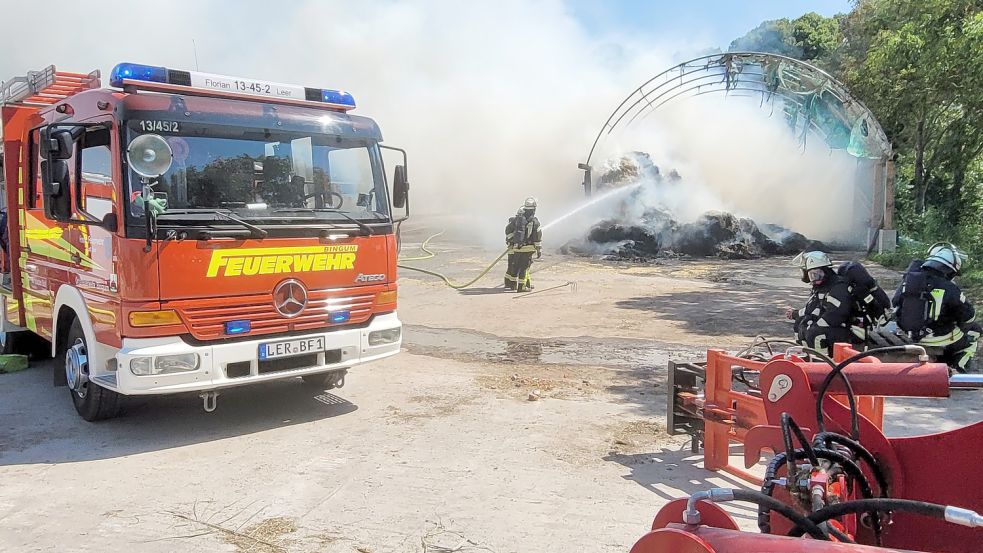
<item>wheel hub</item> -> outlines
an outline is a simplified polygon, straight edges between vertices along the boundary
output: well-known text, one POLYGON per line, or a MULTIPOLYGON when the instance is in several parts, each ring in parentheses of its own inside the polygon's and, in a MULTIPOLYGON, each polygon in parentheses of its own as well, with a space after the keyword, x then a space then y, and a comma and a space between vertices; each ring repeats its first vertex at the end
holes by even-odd
POLYGON ((84 343, 80 338, 66 351, 65 366, 66 376, 68 387, 81 398, 85 397, 87 393, 87 386, 89 381, 88 374, 88 362, 86 348, 84 343))

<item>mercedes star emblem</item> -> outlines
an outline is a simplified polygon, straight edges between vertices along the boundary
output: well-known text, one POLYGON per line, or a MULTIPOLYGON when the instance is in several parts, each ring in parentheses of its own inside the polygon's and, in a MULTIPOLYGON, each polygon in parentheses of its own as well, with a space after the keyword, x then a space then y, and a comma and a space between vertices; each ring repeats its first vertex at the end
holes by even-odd
POLYGON ((289 279, 278 284, 273 291, 273 304, 277 311, 284 317, 291 318, 300 315, 306 306, 308 299, 307 291, 303 284, 295 279, 289 279))

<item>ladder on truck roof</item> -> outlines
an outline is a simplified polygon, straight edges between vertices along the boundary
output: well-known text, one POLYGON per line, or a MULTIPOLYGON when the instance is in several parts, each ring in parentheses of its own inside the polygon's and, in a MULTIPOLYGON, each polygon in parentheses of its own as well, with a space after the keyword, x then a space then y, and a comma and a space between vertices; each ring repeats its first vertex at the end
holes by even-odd
POLYGON ((45 106, 54 104, 82 91, 100 87, 100 72, 96 70, 88 74, 58 72, 53 64, 39 71, 29 71, 26 76, 15 77, 2 83, 0 87, 0 105, 15 104, 38 106, 45 106))

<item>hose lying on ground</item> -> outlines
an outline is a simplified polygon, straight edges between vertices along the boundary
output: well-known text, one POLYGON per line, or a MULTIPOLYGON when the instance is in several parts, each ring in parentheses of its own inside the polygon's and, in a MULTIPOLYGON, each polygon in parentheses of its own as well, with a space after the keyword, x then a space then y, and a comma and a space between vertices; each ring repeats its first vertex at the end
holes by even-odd
POLYGON ((470 287, 481 279, 503 258, 507 255, 508 250, 504 251, 493 261, 475 278, 463 284, 453 282, 445 275, 439 272, 403 264, 398 262, 430 259, 436 256, 436 252, 429 249, 429 242, 433 239, 443 234, 444 230, 428 237, 421 245, 420 249, 427 253, 423 256, 399 259, 397 263, 397 266, 404 269, 416 271, 434 276, 439 278, 448 286, 454 289, 459 290, 470 287))

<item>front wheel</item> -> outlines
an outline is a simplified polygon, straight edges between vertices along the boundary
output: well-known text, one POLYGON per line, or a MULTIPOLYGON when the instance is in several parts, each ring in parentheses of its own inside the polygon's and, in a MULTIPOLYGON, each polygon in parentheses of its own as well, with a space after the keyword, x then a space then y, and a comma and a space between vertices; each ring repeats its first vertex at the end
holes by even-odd
POLYGON ((121 396, 117 393, 99 386, 90 381, 87 344, 80 323, 75 319, 69 331, 63 356, 67 383, 70 395, 76 410, 83 419, 89 422, 113 418, 119 415, 121 404, 121 396))

